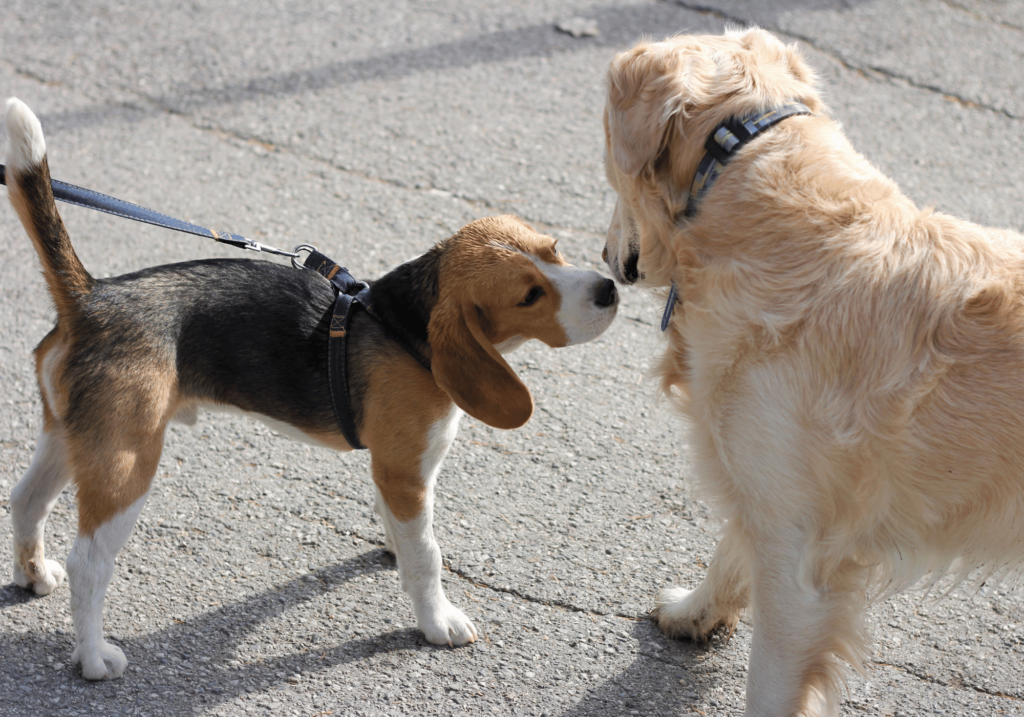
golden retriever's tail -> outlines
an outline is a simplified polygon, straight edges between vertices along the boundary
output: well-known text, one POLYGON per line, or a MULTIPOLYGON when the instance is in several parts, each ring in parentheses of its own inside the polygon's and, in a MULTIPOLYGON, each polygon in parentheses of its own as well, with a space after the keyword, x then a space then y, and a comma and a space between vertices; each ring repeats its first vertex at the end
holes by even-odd
POLYGON ((16 98, 9 98, 6 104, 6 126, 8 143, 5 175, 9 198, 33 243, 42 263, 43 272, 59 318, 77 313, 79 303, 92 289, 94 281, 77 256, 57 209, 51 185, 44 138, 39 120, 25 104, 16 98))

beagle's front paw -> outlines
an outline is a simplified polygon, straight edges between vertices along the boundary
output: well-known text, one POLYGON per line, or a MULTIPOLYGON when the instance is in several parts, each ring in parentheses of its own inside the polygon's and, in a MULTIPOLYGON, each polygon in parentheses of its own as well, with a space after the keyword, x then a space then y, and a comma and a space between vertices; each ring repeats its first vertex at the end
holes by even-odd
POLYGON ((419 626, 429 642, 439 645, 460 646, 473 642, 477 639, 477 633, 472 623, 464 613, 446 601, 430 613, 425 615, 418 620, 419 626))
POLYGON ((14 564, 13 577, 15 583, 21 587, 27 589, 31 588, 38 596, 47 595, 62 583, 66 577, 66 572, 62 565, 56 561, 48 559, 44 559, 40 562, 34 559, 29 561, 27 569, 22 567, 16 559, 14 564))
POLYGON ((90 680, 109 680, 121 678, 127 666, 127 660, 121 649, 104 641, 88 646, 79 644, 74 651, 71 658, 72 664, 81 664, 83 678, 90 680))

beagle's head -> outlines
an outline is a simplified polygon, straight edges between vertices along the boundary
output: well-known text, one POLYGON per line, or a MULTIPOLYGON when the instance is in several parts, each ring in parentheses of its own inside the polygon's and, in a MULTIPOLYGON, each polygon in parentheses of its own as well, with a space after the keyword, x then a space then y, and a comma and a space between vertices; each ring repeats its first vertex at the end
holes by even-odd
POLYGON ((692 248, 680 245, 681 237, 676 222, 683 210, 709 134, 724 120, 798 100, 817 113, 825 109, 814 85, 814 76, 794 45, 786 45, 765 30, 753 28, 727 32, 721 36, 677 36, 661 42, 644 41, 615 57, 608 71, 608 97, 604 116, 607 179, 618 195, 603 254, 612 274, 619 282, 654 287, 668 285, 680 254, 692 248))
POLYGON ((490 426, 507 429, 522 426, 533 413, 533 397, 502 356, 533 338, 555 348, 588 342, 601 334, 611 323, 617 311, 618 297, 614 282, 593 271, 573 267, 564 260, 551 237, 539 234, 519 219, 508 215, 482 219, 471 223, 443 243, 438 270, 439 295, 428 325, 434 379, 461 409, 490 426))

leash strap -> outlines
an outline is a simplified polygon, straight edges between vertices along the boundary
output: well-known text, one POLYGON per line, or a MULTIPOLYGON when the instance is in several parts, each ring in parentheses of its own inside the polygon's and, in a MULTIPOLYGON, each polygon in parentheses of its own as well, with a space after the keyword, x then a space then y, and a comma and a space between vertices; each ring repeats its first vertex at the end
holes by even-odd
POLYGON ((303 263, 304 267, 315 271, 329 280, 337 293, 331 320, 328 347, 328 375, 332 404, 337 422, 346 440, 353 449, 359 450, 367 448, 359 440, 358 429, 354 421, 349 383, 349 371, 347 363, 347 338, 353 307, 357 305, 368 306, 370 289, 366 282, 357 281, 347 270, 316 250, 312 250, 303 263))
MULTIPOLYGON (((796 115, 809 115, 813 114, 807 106, 799 102, 791 102, 776 108, 740 118, 731 118, 718 126, 704 144, 706 152, 697 169, 682 216, 688 219, 696 215, 699 201, 717 179, 738 150, 757 135, 786 118, 796 115)), ((672 282, 661 323, 662 333, 667 329, 677 302, 678 294, 676 283, 672 282)))
MULTIPOLYGON (((290 252, 265 245, 236 234, 221 233, 159 213, 153 210, 87 189, 56 180, 50 180, 55 199, 68 203, 132 220, 207 238, 244 249, 297 258, 298 253, 290 252)), ((6 185, 5 166, 0 164, 0 184, 6 185)))

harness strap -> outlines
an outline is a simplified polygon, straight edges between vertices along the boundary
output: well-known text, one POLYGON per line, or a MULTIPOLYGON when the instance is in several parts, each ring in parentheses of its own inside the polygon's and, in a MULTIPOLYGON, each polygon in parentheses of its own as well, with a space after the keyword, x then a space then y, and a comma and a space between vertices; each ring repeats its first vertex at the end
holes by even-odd
POLYGON ((301 266, 315 271, 329 280, 337 293, 331 320, 328 349, 328 372, 332 403, 338 425, 349 444, 356 450, 366 448, 359 440, 358 431, 354 421, 349 383, 350 374, 347 362, 347 338, 354 308, 359 305, 385 332, 389 338, 401 346, 427 370, 431 372, 431 362, 416 348, 414 340, 376 315, 371 307, 370 286, 365 282, 356 280, 346 269, 308 245, 301 245, 295 250, 308 249, 310 253, 301 266))
POLYGON ((360 441, 353 414, 349 380, 350 376, 347 361, 347 337, 354 306, 361 305, 365 308, 369 300, 370 287, 365 282, 357 281, 348 271, 325 256, 314 250, 305 259, 304 266, 317 272, 329 280, 337 292, 336 300, 333 308, 328 341, 328 374, 331 399, 337 423, 345 438, 352 448, 358 450, 367 448, 360 441))

